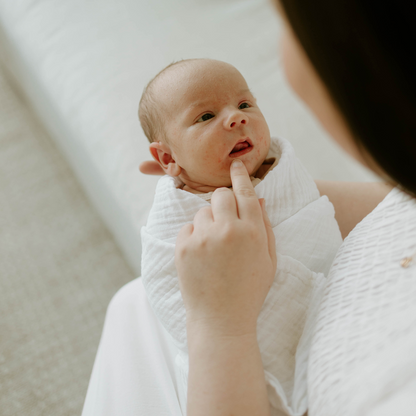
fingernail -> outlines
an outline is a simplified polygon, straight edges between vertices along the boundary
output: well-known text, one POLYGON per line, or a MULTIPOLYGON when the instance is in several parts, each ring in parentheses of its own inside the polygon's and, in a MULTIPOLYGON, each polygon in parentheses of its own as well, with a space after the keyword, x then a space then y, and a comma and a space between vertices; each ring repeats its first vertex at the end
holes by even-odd
POLYGON ((242 161, 238 159, 236 159, 232 161, 232 166, 235 167, 241 167, 242 165, 242 161))

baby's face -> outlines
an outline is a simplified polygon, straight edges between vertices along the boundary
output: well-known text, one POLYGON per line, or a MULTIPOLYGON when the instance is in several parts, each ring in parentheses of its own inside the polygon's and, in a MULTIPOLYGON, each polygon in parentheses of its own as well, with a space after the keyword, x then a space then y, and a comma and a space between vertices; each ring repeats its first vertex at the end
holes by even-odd
POLYGON ((208 61, 194 61, 173 69, 164 80, 164 97, 163 102, 167 112, 167 119, 165 129, 173 157, 181 168, 181 179, 188 185, 195 189, 202 185, 214 187, 231 186, 230 173, 230 166, 233 159, 238 158, 244 163, 250 175, 254 174, 262 164, 268 153, 270 144, 270 134, 268 126, 242 75, 232 66, 223 62, 206 60, 208 61))

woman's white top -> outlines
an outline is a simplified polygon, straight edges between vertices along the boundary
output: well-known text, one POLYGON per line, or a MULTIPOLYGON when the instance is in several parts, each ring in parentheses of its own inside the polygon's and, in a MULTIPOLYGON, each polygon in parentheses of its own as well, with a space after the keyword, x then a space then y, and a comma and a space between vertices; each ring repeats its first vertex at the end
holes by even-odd
POLYGON ((310 354, 308 383, 309 391, 309 416, 404 416, 416 415, 416 261, 408 268, 401 267, 401 260, 416 253, 416 201, 395 188, 375 210, 359 223, 345 240, 339 251, 331 269, 320 305, 310 354))
MULTIPOLYGON (((353 230, 340 249, 330 273, 322 296, 312 306, 309 323, 303 336, 312 338, 308 377, 310 416, 396 416, 416 415, 416 263, 407 269, 400 267, 401 259, 416 252, 416 202, 395 188, 380 205, 353 230)), ((167 333, 155 317, 144 292, 141 280, 137 279, 121 289, 110 304, 83 411, 83 416, 182 416, 186 414, 185 399, 178 388, 179 376, 173 361, 177 353, 167 333)))

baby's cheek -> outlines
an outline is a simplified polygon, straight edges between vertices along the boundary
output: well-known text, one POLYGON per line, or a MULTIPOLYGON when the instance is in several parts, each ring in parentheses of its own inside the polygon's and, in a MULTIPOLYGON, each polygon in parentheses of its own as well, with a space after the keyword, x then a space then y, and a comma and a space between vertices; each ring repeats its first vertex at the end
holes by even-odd
POLYGON ((264 132, 264 133, 260 139, 260 145, 261 151, 265 152, 267 154, 269 149, 270 143, 270 141, 269 132, 264 132))
POLYGON ((208 173, 207 170, 213 169, 220 161, 219 157, 214 152, 207 149, 201 154, 195 158, 194 162, 199 170, 208 173))
POLYGON ((228 159, 228 148, 226 143, 221 142, 217 142, 210 145, 203 149, 199 149, 193 160, 194 169, 203 177, 208 181, 211 181, 215 178, 220 177, 224 177, 224 172, 229 174, 229 167, 230 163, 228 159))
POLYGON ((260 137, 258 141, 257 146, 255 144, 254 148, 255 158, 260 158, 264 150, 265 140, 263 136, 261 137, 260 137))
MULTIPOLYGON (((224 156, 227 155, 228 151, 227 145, 225 143, 221 143, 218 147, 219 148, 219 152, 217 154, 217 162, 219 166, 224 163, 224 156)), ((228 161, 226 157, 225 160, 226 163, 228 161)))

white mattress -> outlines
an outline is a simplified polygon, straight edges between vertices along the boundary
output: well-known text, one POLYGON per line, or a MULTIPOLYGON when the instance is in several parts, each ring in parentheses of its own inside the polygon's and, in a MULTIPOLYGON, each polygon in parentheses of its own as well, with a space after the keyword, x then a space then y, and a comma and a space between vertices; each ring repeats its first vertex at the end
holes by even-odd
POLYGON ((149 158, 148 145, 137 118, 137 106, 144 86, 155 73, 174 60, 195 57, 209 57, 230 62, 241 71, 256 96, 269 124, 272 135, 280 135, 290 140, 301 160, 315 178, 339 180, 366 180, 374 178, 336 148, 289 90, 283 76, 277 52, 280 23, 269 0, 174 0, 22 0, 16 1, 0 0, 0 50, 3 63, 13 76, 47 128, 67 157, 90 198, 113 233, 134 269, 140 275, 140 227, 145 224, 152 201, 157 178, 143 176, 138 171, 138 163, 149 158))

